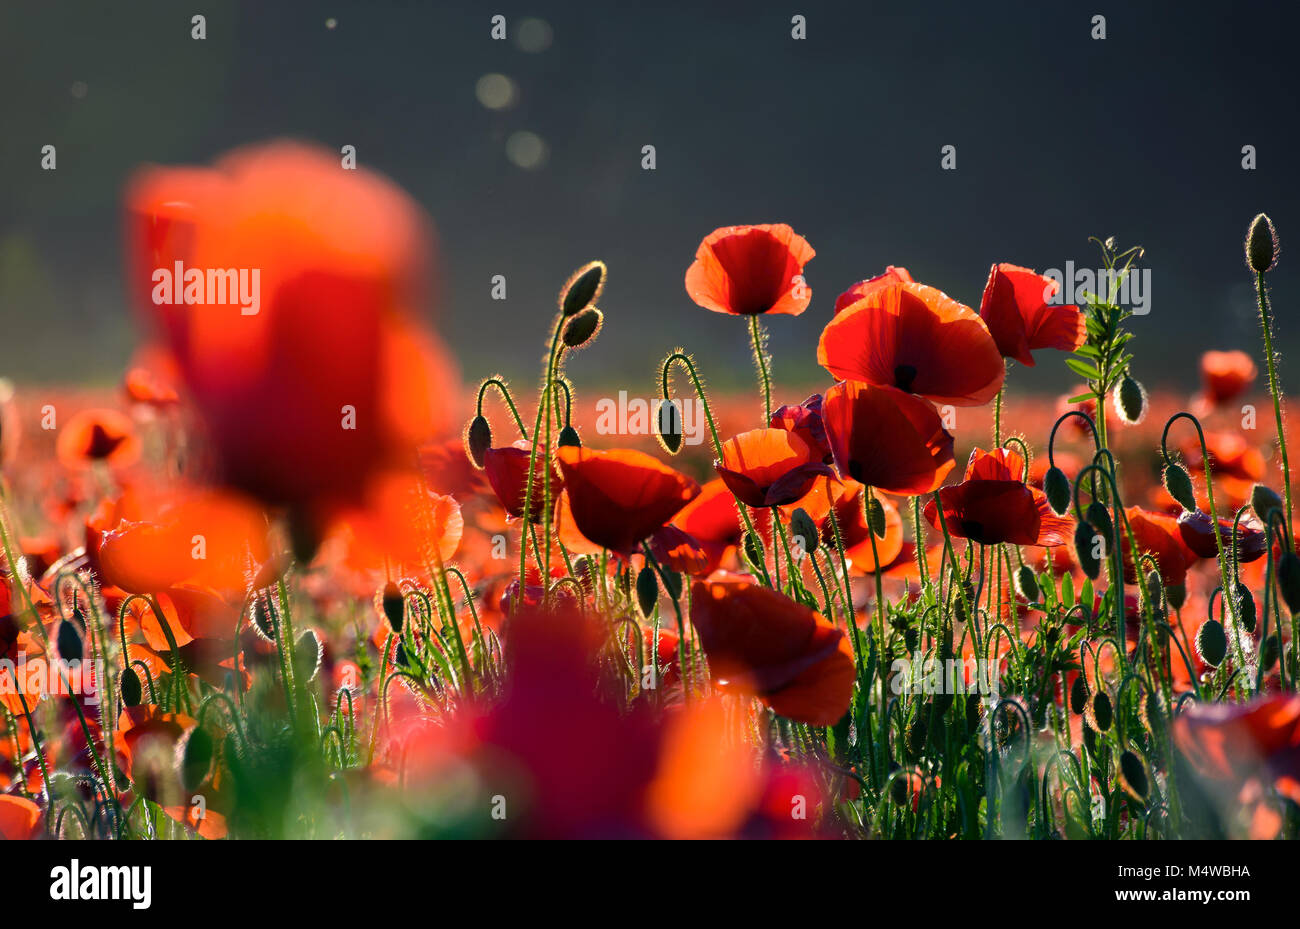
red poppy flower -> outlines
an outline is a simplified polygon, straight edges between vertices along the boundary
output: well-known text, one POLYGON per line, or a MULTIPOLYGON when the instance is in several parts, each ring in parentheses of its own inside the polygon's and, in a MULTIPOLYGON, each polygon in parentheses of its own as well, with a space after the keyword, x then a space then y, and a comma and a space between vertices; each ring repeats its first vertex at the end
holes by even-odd
MULTIPOLYGON (((883 537, 876 537, 873 544, 872 533, 867 521, 862 498, 857 494, 836 504, 836 517, 846 549, 845 553, 854 568, 868 574, 875 573, 880 565, 887 568, 895 563, 904 550, 903 521, 898 509, 893 502, 873 488, 871 492, 882 508, 885 518, 885 532, 883 537)), ((824 538, 829 534, 828 543, 833 544, 833 529, 827 519, 822 532, 824 538)))
POLYGON ((83 468, 98 461, 118 468, 135 463, 140 457, 141 446, 134 426, 129 417, 115 410, 107 409, 94 409, 78 412, 65 425, 58 436, 56 451, 59 461, 71 468, 83 468))
MULTIPOLYGON (((1154 556, 1159 567, 1162 582, 1168 585, 1184 584, 1188 567, 1195 562, 1197 556, 1183 540, 1176 517, 1147 511, 1136 505, 1124 509, 1139 552, 1154 556)), ((1127 532, 1120 532, 1126 582, 1137 582, 1127 532)))
POLYGON ((970 407, 986 403, 998 393, 1005 375, 1005 364, 984 322, 973 311, 934 288, 914 283, 896 283, 875 289, 834 317, 821 333, 817 361, 837 378, 896 388, 926 397, 938 403, 970 407))
POLYGON ((769 423, 770 428, 784 429, 796 434, 808 444, 813 451, 815 459, 830 463, 831 456, 822 416, 823 397, 819 394, 813 394, 798 405, 783 405, 772 413, 769 423))
POLYGON ((834 309, 835 315, 839 313, 871 293, 895 283, 912 283, 913 279, 907 269, 890 265, 884 273, 870 279, 859 282, 844 292, 837 298, 834 309))
MULTIPOLYGON (((1208 559, 1217 558, 1218 550, 1214 527, 1214 519, 1207 513, 1199 509, 1195 511, 1184 511, 1176 518, 1182 540, 1197 556, 1208 559)), ((1254 516, 1247 512, 1236 525, 1238 559, 1242 563, 1254 562, 1265 554, 1267 543, 1267 536, 1262 523, 1254 516)), ((1233 520, 1220 517, 1219 524, 1220 534, 1226 551, 1232 553, 1233 520)))
MULTIPOLYGON (((1266 472, 1266 463, 1262 453, 1237 433, 1221 431, 1205 433, 1206 449, 1209 455, 1211 474, 1216 480, 1227 479, 1231 481, 1253 483, 1263 479, 1266 472)), ((1195 474, 1200 471, 1203 475, 1204 460, 1199 439, 1195 434, 1184 441, 1183 450, 1188 468, 1195 474)))
POLYGON ((823 416, 835 463, 841 474, 861 483, 893 493, 913 495, 927 493, 937 488, 954 466, 953 437, 944 430, 939 415, 930 403, 892 387, 881 387, 850 381, 832 386, 826 393, 823 405, 823 416))
POLYGON ((340 171, 336 155, 294 143, 280 142, 229 153, 211 169, 146 169, 131 182, 126 197, 129 278, 149 319, 156 324, 206 425, 221 480, 269 504, 312 513, 308 526, 318 531, 336 510, 359 501, 373 475, 412 463, 416 446, 449 428, 457 380, 451 359, 415 319, 427 293, 428 226, 416 205, 393 184, 365 170, 340 171))
POLYGON ((717 473, 741 502, 754 507, 767 507, 787 505, 803 497, 818 477, 832 475, 831 469, 819 460, 814 460, 814 450, 795 433, 777 428, 751 430, 730 438, 722 444, 722 460, 714 465, 717 473))
POLYGON ((647 454, 633 450, 596 451, 582 447, 565 446, 558 448, 556 456, 563 474, 573 519, 580 532, 592 542, 624 555, 632 554, 640 542, 664 525, 701 491, 694 480, 661 463, 647 454))
POLYGON ((692 575, 706 574, 711 568, 711 558, 701 543, 688 533, 672 525, 666 525, 658 530, 650 537, 649 544, 652 553, 657 561, 667 569, 692 575))
MULTIPOLYGON (((525 440, 517 440, 512 446, 487 449, 483 459, 484 469, 492 488, 503 507, 510 516, 518 518, 523 515, 528 485, 528 475, 532 444, 525 440)), ((539 450, 533 462, 533 476, 532 495, 528 502, 529 521, 535 523, 546 523, 544 511, 547 456, 544 451, 539 450)), ((551 500, 555 501, 563 487, 563 481, 551 462, 551 500)))
POLYGON ((798 315, 806 309, 811 299, 811 291, 802 280, 803 267, 816 255, 811 246, 786 224, 735 226, 717 229, 702 241, 684 280, 687 292, 695 303, 710 310, 735 315, 779 314, 798 315))
POLYGON ((1208 351, 1202 355, 1200 363, 1204 398, 1212 406, 1223 405, 1234 399, 1251 387, 1257 376, 1258 370, 1253 360, 1244 351, 1208 351))
POLYGON ((733 495, 720 477, 703 484, 699 495, 679 511, 673 518, 672 523, 686 532, 700 544, 708 556, 709 562, 705 573, 716 570, 727 550, 739 544, 741 537, 741 525, 733 495))
POLYGON ((1005 263, 993 265, 982 297, 979 315, 986 323, 1002 355, 1030 366, 1036 365, 1030 351, 1044 348, 1073 351, 1086 341, 1086 320, 1076 305, 1048 303, 1048 299, 1059 291, 1059 281, 1028 269, 1005 263))
POLYGON ((1190 705, 1174 720, 1174 739, 1178 747, 1202 775, 1213 780, 1239 782, 1258 777, 1271 781, 1276 789, 1293 802, 1300 803, 1300 695, 1260 696, 1246 704, 1223 703, 1190 705))
POLYGON ((939 517, 936 503, 932 498, 924 508, 928 521, 937 529, 946 524, 949 534, 984 544, 1010 543, 1019 545, 1054 546, 1065 544, 1071 532, 1071 521, 1054 513, 1048 504, 1045 493, 1024 483, 1024 459, 1017 453, 1004 447, 989 452, 975 447, 968 461, 963 482, 938 490, 943 509, 943 521, 939 517))
POLYGON ((743 576, 716 574, 709 579, 696 581, 692 588, 691 621, 698 631, 714 680, 723 688, 754 695, 780 715, 815 725, 833 725, 848 710, 855 674, 852 655, 844 633, 827 622, 820 614, 777 591, 762 587, 743 576))
POLYGON ((7 840, 27 840, 36 838, 40 830, 41 811, 39 806, 27 798, 3 794, 0 798, 0 838, 7 840))

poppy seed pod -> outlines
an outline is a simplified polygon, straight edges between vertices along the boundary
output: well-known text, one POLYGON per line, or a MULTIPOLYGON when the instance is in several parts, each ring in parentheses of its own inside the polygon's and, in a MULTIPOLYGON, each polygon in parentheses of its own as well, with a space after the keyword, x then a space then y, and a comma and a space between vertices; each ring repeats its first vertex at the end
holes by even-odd
POLYGON ((595 337, 603 321, 603 313, 595 307, 589 307, 570 319, 564 329, 562 337, 565 345, 570 348, 575 348, 585 344, 595 337))
POLYGON ((1127 750, 1120 755, 1120 771, 1122 784, 1135 799, 1141 802, 1145 802, 1149 789, 1149 781, 1145 766, 1141 760, 1134 752, 1127 750))
POLYGON ((405 607, 405 600, 396 583, 390 581, 384 587, 381 601, 384 614, 394 634, 400 636, 403 626, 405 607))
POLYGON ((211 737, 204 729, 196 725, 183 736, 177 746, 177 765, 181 783, 187 792, 196 790, 209 776, 216 748, 211 737))
POLYGON ((567 318, 584 310, 593 304, 599 297, 604 285, 607 267, 602 261, 595 260, 579 268, 566 283, 562 289, 559 303, 562 314, 567 318))
POLYGON ((659 597, 658 582, 653 569, 647 566, 641 569, 636 578, 636 593, 640 609, 643 615, 648 618, 652 616, 659 597))
POLYGON ((1261 521, 1267 523, 1269 513, 1275 509, 1284 513, 1284 501, 1275 491, 1263 484, 1255 484, 1252 490, 1250 500, 1252 509, 1261 521))
POLYGON ((64 619, 59 626, 56 639, 59 656, 65 661, 79 661, 83 655, 83 644, 81 635, 73 622, 64 619))
POLYGON ((1044 488, 1049 504, 1054 512, 1059 515, 1065 515, 1068 509, 1070 500, 1070 483, 1068 478, 1060 468, 1053 466, 1044 475, 1044 488))
POLYGON ((1227 652, 1227 644, 1226 635, 1222 625, 1217 620, 1207 619, 1198 629, 1195 639, 1196 651, 1208 666, 1217 668, 1223 661, 1227 652))
POLYGON ((1124 422, 1131 425, 1139 423, 1145 416, 1147 409, 1147 397, 1145 389, 1140 383, 1129 374, 1125 374, 1115 389, 1114 396, 1116 406, 1119 411, 1124 422))
POLYGON ((123 671, 119 679, 119 692, 124 706, 133 707, 140 705, 142 698, 142 686, 138 675, 132 667, 128 666, 123 671))
POLYGON ((1165 487, 1169 494, 1186 510, 1194 512, 1197 508, 1192 482, 1188 473, 1182 466, 1174 462, 1170 462, 1165 466, 1163 478, 1165 487))
POLYGON ((1114 534, 1112 521, 1106 506, 1098 501, 1094 501, 1085 509, 1085 519, 1109 545, 1114 543, 1114 534))
POLYGON ((1028 565, 1023 565, 1018 569, 1017 578, 1017 583, 1020 591, 1030 603, 1037 602, 1040 592, 1034 572, 1028 565))
POLYGON ((484 466, 484 455, 492 445, 492 432, 489 422, 482 414, 475 416, 468 426, 465 437, 465 447, 468 457, 475 467, 481 470, 484 466))
POLYGON ((1288 609, 1293 615, 1300 611, 1300 557, 1292 551, 1285 551, 1277 565, 1277 578, 1279 589, 1288 609))
POLYGON ((681 413, 675 401, 669 399, 665 399, 660 402, 656 412, 656 434, 660 444, 668 454, 675 454, 680 450, 683 440, 683 433, 681 413))
POLYGON ((1262 213, 1257 215, 1251 223, 1246 237, 1245 250, 1248 265, 1255 273, 1264 273, 1274 268, 1279 250, 1276 231, 1269 217, 1262 213))
POLYGON ((580 437, 576 429, 571 425, 566 425, 561 431, 557 440, 557 445, 563 447, 581 447, 582 445, 580 437))
POLYGON ((790 528, 793 536, 800 541, 804 551, 810 554, 817 550, 819 543, 819 533, 813 520, 803 508, 797 508, 790 519, 790 528))
POLYGON ((1097 535, 1092 526, 1085 521, 1081 521, 1076 527, 1074 540, 1077 558, 1080 566, 1088 577, 1095 580, 1100 575, 1100 562, 1094 555, 1093 550, 1097 535))

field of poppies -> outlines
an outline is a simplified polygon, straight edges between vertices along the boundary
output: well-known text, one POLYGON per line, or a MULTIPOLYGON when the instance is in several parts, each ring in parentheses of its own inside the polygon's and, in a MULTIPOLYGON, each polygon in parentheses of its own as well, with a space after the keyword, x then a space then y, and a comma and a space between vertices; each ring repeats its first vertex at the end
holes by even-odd
POLYGON ((0 585, 0 833, 6 838, 194 839, 249 838, 1295 838, 1300 832, 1300 675, 1295 648, 1300 591, 1285 408, 1273 339, 1269 272, 1278 260, 1277 234, 1267 216, 1244 217, 1244 277, 1257 291, 1262 341, 1255 356, 1205 347, 1197 396, 1146 390, 1136 377, 1144 347, 1126 328, 1125 279, 1141 267, 1143 250, 1097 239, 1097 291, 1064 300, 1058 279, 1003 261, 965 288, 969 307, 896 266, 863 269, 860 282, 817 280, 812 243, 787 225, 721 226, 683 260, 685 300, 729 316, 753 344, 754 391, 712 395, 708 347, 663 343, 659 367, 628 375, 627 392, 653 399, 611 426, 596 414, 601 392, 569 379, 567 362, 620 320, 617 266, 557 269, 557 306, 535 318, 542 365, 536 385, 460 369, 426 313, 433 252, 430 221, 395 183, 305 144, 274 142, 233 151, 207 167, 143 167, 124 193, 128 283, 150 338, 112 392, 6 386, 0 396, 0 585), (805 398, 775 380, 764 317, 785 314, 819 330, 823 389, 805 398), (1059 370, 1059 396, 1014 394, 1016 365, 1059 370), (703 441, 683 441, 694 415, 703 441))

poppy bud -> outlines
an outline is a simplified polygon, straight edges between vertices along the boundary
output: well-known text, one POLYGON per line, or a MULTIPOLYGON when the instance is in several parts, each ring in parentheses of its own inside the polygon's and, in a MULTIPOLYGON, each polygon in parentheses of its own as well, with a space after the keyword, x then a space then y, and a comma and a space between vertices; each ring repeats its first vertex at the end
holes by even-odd
POLYGON ((1277 562, 1277 578, 1279 589, 1290 613, 1294 615, 1300 611, 1300 558, 1292 551, 1287 550, 1277 562))
POLYGON ((1186 510, 1194 512, 1197 508, 1192 482, 1186 470, 1180 465, 1174 462, 1169 462, 1164 469, 1164 485, 1169 494, 1186 510))
POLYGON ((83 655, 83 645, 82 638, 76 627, 71 621, 63 620, 59 626, 56 639, 59 656, 65 661, 79 661, 83 655))
POLYGON ((1252 490, 1250 500, 1252 508, 1260 520, 1267 523, 1269 513, 1274 509, 1284 512, 1284 501, 1275 491, 1263 484, 1255 484, 1252 490))
POLYGON ((1107 545, 1113 544, 1114 534, 1112 521, 1106 506, 1098 501, 1094 501, 1085 509, 1085 519, 1107 543, 1107 545))
POLYGON ((1097 536, 1090 524, 1086 520, 1077 524, 1075 535, 1075 541, 1076 556, 1081 567, 1089 578, 1096 580, 1100 573, 1100 561, 1093 555, 1094 541, 1097 536))
MULTIPOLYGON (((890 784, 890 791, 891 799, 895 805, 902 807, 906 804, 910 777, 906 774, 904 774, 893 778, 890 784)), ((897 763, 891 762, 891 766, 894 770, 898 770, 897 763)))
POLYGON ((968 730, 973 731, 978 728, 982 709, 982 701, 978 695, 974 694, 968 694, 966 698, 965 707, 965 719, 968 730))
POLYGON ((606 273, 606 265, 601 261, 595 260, 579 268, 565 284, 560 297, 560 308, 564 317, 570 317, 584 310, 597 300, 603 287, 606 273))
POLYGON ((1095 730, 1085 722, 1082 727, 1083 741, 1089 753, 1093 755, 1097 755, 1097 738, 1095 730))
POLYGON ((1275 634, 1269 636, 1263 641, 1260 651, 1260 664, 1265 671, 1269 670, 1277 663, 1280 652, 1279 640, 1275 634))
POLYGON ((276 641, 278 620, 271 605, 265 597, 258 597, 254 602, 252 614, 253 625, 256 631, 267 641, 272 642, 276 641))
POLYGON ((919 711, 905 731, 905 747, 909 756, 913 758, 919 757, 924 749, 928 731, 923 713, 919 711))
POLYGON ((881 501, 872 494, 866 500, 866 514, 868 524, 873 534, 878 538, 884 538, 886 534, 886 515, 881 501))
POLYGON ((581 447, 582 443, 578 432, 570 425, 566 425, 560 432, 557 442, 558 446, 563 447, 581 447))
POLYGON ((298 639, 295 645, 294 660, 294 670, 295 680, 299 683, 305 683, 314 679, 318 673, 323 655, 323 646, 321 641, 314 630, 308 628, 298 639))
POLYGON ((405 610, 405 600, 396 583, 389 581, 385 586, 382 593, 382 609, 394 634, 399 636, 402 630, 405 610))
POLYGON ((761 542, 755 534, 751 533, 746 533, 743 545, 744 553, 751 566, 757 569, 764 565, 764 556, 761 542))
POLYGON ((1186 586, 1183 584, 1171 584, 1165 589, 1166 597, 1170 606, 1177 610, 1182 608, 1186 600, 1186 586))
POLYGON ((1053 466, 1046 473, 1044 477, 1044 490, 1052 510, 1058 515, 1063 515, 1067 512, 1070 501, 1070 483, 1068 478, 1061 469, 1053 466))
POLYGON ((1145 802, 1149 789, 1149 781, 1145 766, 1141 760, 1134 752, 1127 750, 1121 754, 1120 765, 1121 783, 1134 798, 1140 801, 1145 802))
POLYGON ((682 446, 683 436, 681 413, 675 401, 668 399, 663 399, 659 404, 656 417, 656 433, 661 446, 670 454, 676 454, 682 446))
POLYGON ((1071 686, 1069 701, 1071 711, 1077 715, 1082 715, 1086 709, 1087 701, 1087 690, 1082 673, 1076 678, 1071 686))
POLYGON ((1109 696, 1103 691, 1098 691, 1094 696, 1091 703, 1092 718, 1096 725, 1096 729, 1100 732, 1108 731, 1113 720, 1113 708, 1109 696))
POLYGON ((1201 658, 1208 666, 1217 668, 1223 661, 1227 652, 1227 644, 1226 635, 1222 625, 1217 620, 1207 619, 1198 630, 1195 641, 1196 649, 1201 658))
POLYGON ((409 657, 403 642, 399 640, 395 642, 393 653, 393 665, 396 667, 408 666, 410 663, 409 657))
POLYGON ((1158 570, 1152 570, 1147 573, 1145 580, 1148 593, 1151 601, 1156 604, 1160 603, 1162 599, 1162 580, 1158 570))
POLYGON ((196 790, 207 778, 210 772, 214 754, 214 744, 210 735, 202 728, 196 725, 184 735, 178 744, 178 771, 182 785, 187 792, 196 790))
POLYGON ((1275 267, 1279 249, 1275 228, 1267 215, 1262 213, 1257 215, 1251 223, 1246 237, 1245 250, 1248 267, 1257 273, 1267 272, 1275 267))
POLYGON ((648 566, 642 568, 636 578, 636 593, 641 612, 647 618, 651 617, 657 603, 659 594, 658 585, 654 570, 648 566))
POLYGON ((124 706, 133 707, 140 705, 142 698, 142 686, 138 675, 131 666, 127 666, 119 678, 119 692, 124 706))
POLYGON ((1239 607, 1238 616, 1242 626, 1248 633, 1254 633, 1257 621, 1257 610, 1253 596, 1248 586, 1239 580, 1235 586, 1238 606, 1239 607))
POLYGON ((1029 602, 1037 602, 1040 592, 1033 570, 1027 565, 1023 565, 1018 569, 1017 580, 1019 590, 1029 602))
POLYGON ((797 508, 790 519, 790 526, 793 536, 798 539, 804 551, 810 554, 816 552, 819 544, 819 533, 813 520, 803 508, 797 508))
POLYGON ((480 469, 484 468, 484 455, 490 449, 492 441, 492 434, 489 422, 483 415, 478 414, 470 423, 467 429, 464 442, 467 455, 476 468, 480 469))
POLYGON ((562 337, 565 345, 571 348, 579 347, 592 339, 599 329, 603 320, 603 314, 599 309, 592 307, 584 310, 570 320, 565 326, 562 337))
POLYGON ((598 561, 594 556, 584 555, 575 559, 573 563, 573 575, 584 591, 588 593, 592 592, 594 583, 594 577, 598 569, 598 561))
POLYGON ((1130 375, 1126 373, 1114 390, 1114 400, 1124 422, 1131 425, 1139 423, 1145 416, 1147 408, 1147 397, 1146 392, 1142 385, 1130 375))

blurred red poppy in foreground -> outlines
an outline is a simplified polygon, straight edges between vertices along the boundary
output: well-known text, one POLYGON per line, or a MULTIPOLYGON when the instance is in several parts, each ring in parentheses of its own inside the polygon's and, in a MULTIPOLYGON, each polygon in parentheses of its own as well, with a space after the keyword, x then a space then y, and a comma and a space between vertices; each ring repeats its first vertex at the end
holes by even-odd
POLYGON ((1226 404, 1250 388, 1257 376, 1258 370, 1253 360, 1244 351, 1207 351, 1202 356, 1200 363, 1204 399, 1211 407, 1226 404))
POLYGON ((700 636, 714 678, 720 687, 754 695, 780 715, 815 725, 833 725, 848 710, 855 673, 852 654, 846 636, 815 611, 774 590, 757 585, 748 576, 720 574, 692 585, 691 620, 700 636))
POLYGON ((971 451, 962 484, 939 489, 939 498, 943 507, 943 521, 933 498, 926 504, 925 515, 936 530, 946 525, 949 534, 984 544, 1012 543, 1021 545, 1054 546, 1065 544, 1071 531, 1071 521, 1054 513, 1049 506, 1045 493, 1024 483, 1024 459, 1017 453, 1004 447, 989 452, 976 448, 971 451))
POLYGON ((831 470, 798 434, 778 428, 769 428, 744 432, 727 440, 722 446, 722 460, 714 463, 716 471, 738 500, 750 506, 759 507, 783 506, 798 500, 806 494, 818 477, 833 475, 831 470))
POLYGON ((41 811, 37 804, 26 798, 6 795, 0 797, 0 838, 7 840, 25 840, 35 838, 39 830, 41 811))
POLYGON ((979 315, 983 318, 1003 356, 1012 358, 1028 366, 1036 365, 1030 351, 1044 348, 1072 351, 1082 345, 1086 338, 1086 321, 1076 305, 1047 303, 1048 298, 1059 292, 1059 281, 1028 269, 1005 263, 993 265, 982 297, 979 315))
POLYGON ((686 273, 685 287, 692 300, 704 308, 733 315, 780 314, 799 315, 806 309, 811 299, 811 290, 802 281, 803 268, 815 255, 814 249, 787 224, 734 226, 717 229, 700 243, 695 260, 686 273))
POLYGON ((1003 360, 984 322, 973 311, 934 288, 914 283, 897 283, 871 290, 866 296, 837 314, 824 329, 818 346, 818 362, 837 378, 896 388, 925 397, 937 403, 964 406, 980 405, 991 400, 1002 386, 1005 370, 1003 360))
POLYGON ((1290 694, 1260 697, 1246 704, 1217 703, 1189 705, 1174 721, 1173 732, 1175 743, 1202 775, 1210 779, 1235 783, 1258 777, 1270 782, 1282 794, 1295 803, 1300 803, 1300 696, 1290 694))
POLYGON ((823 417, 836 466, 842 474, 860 483, 894 493, 913 495, 927 493, 937 488, 954 465, 953 437, 944 430, 939 415, 930 403, 891 387, 881 387, 851 381, 838 384, 827 390, 823 404, 823 417))
POLYGON ((293 143, 281 142, 234 151, 210 169, 147 168, 132 181, 126 197, 131 281, 174 358, 212 439, 222 480, 268 503, 311 512, 313 525, 319 525, 339 506, 357 502, 373 474, 394 466, 411 467, 416 446, 446 427, 456 378, 445 352, 413 319, 427 297, 428 226, 415 204, 395 185, 365 170, 340 171, 336 155, 293 143))
POLYGON ((615 450, 600 452, 581 447, 565 446, 558 449, 557 456, 564 478, 573 520, 580 532, 590 541, 623 555, 631 555, 640 543, 664 525, 701 491, 695 481, 644 453, 633 450, 615 450))

